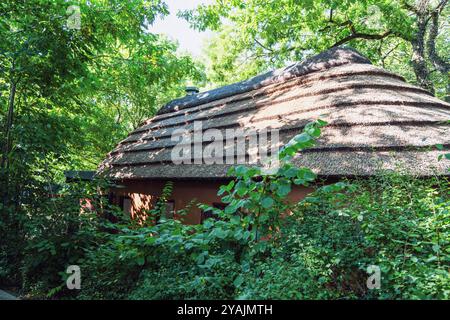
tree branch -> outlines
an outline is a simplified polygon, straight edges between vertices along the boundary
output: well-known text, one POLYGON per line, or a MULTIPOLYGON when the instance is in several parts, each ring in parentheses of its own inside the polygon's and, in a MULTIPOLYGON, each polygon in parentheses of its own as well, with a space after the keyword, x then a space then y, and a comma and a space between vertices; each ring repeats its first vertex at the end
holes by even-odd
POLYGON ((352 32, 352 34, 342 39, 335 43, 332 47, 336 47, 355 39, 377 40, 379 40, 387 37, 393 33, 390 29, 382 34, 369 34, 356 32, 352 32))
POLYGON ((384 54, 381 58, 382 64, 384 68, 385 66, 385 61, 392 52, 397 49, 400 44, 400 42, 398 42, 395 46, 391 48, 388 52, 384 54))
POLYGON ((403 7, 408 10, 417 14, 418 14, 418 12, 417 8, 410 4, 409 4, 407 0, 401 0, 400 2, 403 7))
POLYGON ((440 14, 447 4, 448 0, 441 0, 440 2, 433 11, 433 13, 437 13, 440 14))
POLYGON ((273 49, 269 48, 265 46, 259 41, 255 38, 254 37, 254 41, 260 46, 264 49, 268 51, 273 52, 273 49))
POLYGON ((436 51, 436 44, 435 44, 439 29, 439 10, 432 13, 430 30, 429 31, 429 35, 427 43, 427 50, 428 56, 431 62, 437 70, 443 73, 448 73, 450 70, 450 64, 440 57, 438 55, 436 51))

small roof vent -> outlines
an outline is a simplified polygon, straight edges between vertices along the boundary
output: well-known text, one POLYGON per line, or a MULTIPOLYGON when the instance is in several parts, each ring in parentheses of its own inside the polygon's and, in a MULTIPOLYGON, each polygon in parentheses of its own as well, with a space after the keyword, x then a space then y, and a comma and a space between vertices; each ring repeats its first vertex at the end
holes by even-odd
POLYGON ((185 88, 186 95, 188 96, 193 95, 199 93, 199 89, 197 87, 191 86, 189 86, 185 88))

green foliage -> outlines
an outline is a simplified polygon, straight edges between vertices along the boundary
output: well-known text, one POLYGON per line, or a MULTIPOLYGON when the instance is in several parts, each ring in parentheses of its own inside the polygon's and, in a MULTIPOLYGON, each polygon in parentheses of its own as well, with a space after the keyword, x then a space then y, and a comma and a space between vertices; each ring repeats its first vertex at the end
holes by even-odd
MULTIPOLYGON (((0 254, 0 277, 10 284, 20 284, 32 271, 23 276, 16 271, 23 262, 30 238, 44 237, 45 216, 58 228, 63 228, 63 221, 76 220, 79 208, 58 204, 59 213, 53 212, 55 203, 47 201, 52 186, 64 184, 63 170, 95 169, 106 154, 131 130, 147 118, 153 115, 161 104, 182 94, 186 81, 200 81, 203 76, 196 63, 188 56, 176 54, 177 47, 173 42, 147 31, 157 16, 165 16, 168 12, 165 3, 159 0, 145 1, 141 0, 123 1, 7 0, 0 3, 0 147, 0 234, 5 235, 0 254), (68 28, 71 12, 66 10, 72 5, 80 7, 80 29, 68 28), (41 218, 39 228, 34 224, 41 218)), ((43 242, 42 247, 30 248, 33 252, 43 247, 43 264, 51 247, 43 242)), ((54 233, 63 237, 62 229, 54 233)), ((58 260, 54 268, 61 268, 58 260)), ((51 243, 60 241, 52 238, 51 243)))
POLYGON ((246 1, 218 0, 207 4, 199 5, 196 9, 180 12, 179 15, 185 18, 195 28, 201 30, 212 29, 217 33, 205 52, 209 60, 208 73, 209 79, 215 84, 228 84, 271 69, 284 66, 291 61, 298 61, 336 45, 346 44, 352 46, 368 57, 374 63, 404 76, 410 81, 423 85, 422 80, 431 82, 431 86, 441 98, 449 94, 448 61, 446 57, 449 47, 448 36, 448 1, 379 0, 375 1, 335 0, 303 1, 281 0, 252 0, 246 1), (413 51, 416 41, 422 41, 428 49, 433 42, 438 56, 445 62, 442 68, 437 68, 436 59, 427 52, 413 51), (414 67, 415 57, 419 56, 426 61, 426 74, 419 74, 414 67), (439 31, 434 41, 430 36, 432 17, 435 13, 438 17, 436 27, 439 31), (424 28, 426 36, 422 37, 420 21, 426 21, 424 28))
MULTIPOLYGON (((260 168, 238 167, 230 172, 237 180, 219 190, 219 194, 226 194, 223 198, 228 204, 224 211, 201 205, 201 208, 213 210, 222 218, 218 221, 209 218, 203 224, 194 226, 184 225, 179 220, 161 219, 155 224, 155 218, 138 223, 125 221, 108 227, 115 232, 105 235, 108 240, 88 251, 79 262, 84 275, 83 289, 78 298, 117 299, 131 298, 136 299, 202 299, 233 298, 237 289, 243 285, 244 274, 250 271, 251 262, 254 256, 264 254, 267 250, 267 243, 257 241, 260 236, 277 235, 274 231, 280 224, 280 212, 284 212, 290 205, 285 200, 292 183, 305 185, 315 178, 309 169, 297 169, 286 162, 292 154, 314 144, 314 140, 320 133, 320 129, 325 123, 320 120, 307 125, 304 132, 296 137, 278 154, 282 164, 274 173, 261 176, 262 172, 260 168)), ((161 216, 165 209, 164 203, 169 199, 173 184, 167 183, 154 210, 149 212, 150 216, 161 216)))
MULTIPOLYGON (((79 298, 166 299, 410 299, 449 299, 450 281, 448 271, 450 264, 450 234, 448 229, 450 213, 449 185, 447 180, 440 178, 422 180, 396 174, 381 174, 376 177, 322 186, 298 204, 290 206, 292 214, 279 217, 277 223, 261 217, 271 217, 271 207, 286 205, 285 198, 280 205, 275 197, 271 206, 260 205, 258 212, 237 212, 230 201, 225 210, 214 209, 221 220, 208 219, 201 225, 189 226, 173 220, 168 220, 153 226, 134 229, 122 228, 103 246, 88 255, 89 276, 79 298), (369 290, 365 284, 369 275, 367 269, 372 264, 381 269, 381 288, 369 290), (262 233, 265 237, 257 238, 255 228, 264 226, 279 226, 276 232, 262 233)), ((245 193, 235 183, 221 187, 229 193, 245 193)), ((249 175, 249 170, 235 169, 242 175, 249 175)))
MULTIPOLYGON (((6 234, 6 242, 0 246, 0 279, 4 279, 19 266, 23 291, 32 297, 70 299, 354 299, 449 299, 450 235, 449 229, 450 213, 449 182, 443 178, 419 179, 398 174, 381 173, 375 177, 323 185, 299 203, 292 203, 286 198, 294 185, 311 185, 316 177, 308 168, 296 168, 289 162, 294 154, 313 145, 325 123, 319 120, 306 126, 304 132, 294 137, 278 154, 279 166, 268 171, 261 168, 239 166, 229 171, 236 179, 221 187, 218 193, 227 205, 223 211, 200 204, 203 210, 213 210, 220 219, 208 219, 199 225, 184 225, 181 220, 168 219, 137 221, 125 220, 123 213, 107 205, 104 198, 97 195, 97 190, 107 188, 107 184, 73 184, 61 197, 42 201, 42 195, 36 194, 35 200, 42 202, 40 206, 28 204, 33 210, 30 216, 22 216, 22 229, 26 231, 16 249, 4 248, 14 244, 6 234), (65 268, 70 264, 80 265, 82 275, 82 290, 68 291, 65 286, 65 268), (369 265, 377 265, 381 271, 381 288, 369 290, 366 285, 369 265), (95 208, 103 208, 100 215, 84 210, 80 214, 79 199, 90 199, 95 208), (114 224, 104 218, 112 215, 116 217, 114 224), (6 255, 19 252, 23 248, 18 257, 6 255)), ((162 215, 173 188, 172 183, 167 183, 158 204, 150 214, 162 215)), ((10 223, 7 219, 0 222, 6 225, 10 223)))
POLYGON ((257 261, 255 270, 244 282, 248 284, 241 295, 258 299, 321 299, 325 298, 404 299, 448 299, 450 292, 450 279, 448 271, 450 264, 450 233, 448 228, 450 219, 449 181, 435 178, 424 180, 393 174, 384 174, 373 178, 323 186, 299 203, 293 216, 286 218, 285 225, 281 230, 280 246, 272 250, 272 259, 257 261), (366 287, 368 265, 377 265, 381 271, 381 288, 370 290, 366 287))
POLYGON ((240 269, 236 248, 248 242, 248 234, 245 240, 236 236, 241 227, 222 221, 209 221, 203 225, 191 226, 183 225, 180 221, 171 219, 160 222, 156 225, 132 229, 127 226, 116 225, 117 234, 111 236, 109 241, 87 254, 85 261, 80 267, 88 274, 79 298, 88 298, 109 299, 113 298, 152 299, 226 298, 232 296, 234 288, 232 283, 236 274, 240 269))
POLYGON ((176 44, 144 30, 159 16, 167 14, 167 8, 163 2, 158 0, 147 1, 135 0, 124 3, 117 1, 58 1, 31 0, 27 1, 3 1, 0 7, 0 33, 3 40, 0 46, 0 120, 6 121, 8 98, 13 82, 16 86, 14 105, 14 119, 11 163, 16 159, 27 159, 26 163, 33 164, 38 159, 45 158, 48 152, 55 152, 61 167, 95 168, 104 155, 111 150, 120 138, 147 118, 153 115, 161 104, 182 94, 187 79, 197 81, 203 76, 190 57, 176 55, 176 44), (80 30, 67 28, 69 15, 66 11, 70 4, 80 6, 81 19, 80 30), (84 157, 79 156, 79 150, 83 150, 84 157))
MULTIPOLYGON (((162 219, 173 185, 167 184, 155 208, 148 212, 148 219, 131 221, 119 210, 108 204, 104 196, 109 186, 104 182, 63 184, 62 170, 75 168, 94 169, 109 150, 131 130, 156 112, 158 106, 181 94, 186 82, 203 83, 205 76, 190 56, 176 54, 176 44, 163 37, 149 33, 148 26, 158 17, 168 13, 166 4, 161 0, 89 1, 6 0, 0 3, 0 122, 1 163, 0 188, 0 285, 17 285, 29 298, 76 299, 209 299, 258 298, 303 299, 348 298, 383 299, 428 298, 449 299, 449 191, 446 179, 421 180, 397 175, 384 175, 370 179, 323 186, 297 205, 287 198, 294 186, 315 186, 315 175, 309 168, 296 168, 290 161, 298 152, 313 145, 324 123, 319 120, 306 126, 304 132, 293 138, 278 154, 279 166, 264 168, 238 166, 229 172, 235 178, 218 192, 227 208, 221 210, 200 205, 203 210, 213 210, 220 220, 208 219, 200 225, 183 225, 180 220, 162 219), (70 291, 65 288, 66 268, 72 264, 80 265, 82 274, 82 291, 70 291), (366 288, 367 265, 379 265, 382 273, 381 289, 373 291, 366 288), (68 5, 80 6, 81 20, 80 30, 67 28, 68 5), (90 201, 96 212, 80 206, 80 199, 90 201)), ((353 38, 347 41, 378 64, 412 79, 416 74, 409 65, 419 17, 405 8, 409 1, 252 1, 222 1, 182 14, 199 29, 211 28, 219 32, 208 48, 208 77, 214 84, 225 84, 318 52, 356 33, 367 35, 390 33, 381 39, 353 38), (381 19, 367 24, 373 4, 381 10, 381 19)), ((440 97, 448 92, 448 76, 437 68, 428 75, 440 97)), ((438 57, 448 52, 447 29, 443 28, 435 40, 438 57)), ((426 68, 437 67, 429 58, 426 68)), ((439 15, 448 15, 447 5, 439 15)))
POLYGON ((58 190, 58 195, 49 190, 57 186, 42 187, 43 193, 38 187, 21 210, 25 210, 29 214, 25 215, 20 211, 4 210, 0 226, 4 230, 20 230, 20 235, 13 232, 4 232, 3 240, 0 246, 0 268, 2 272, 0 276, 0 285, 14 285, 21 284, 21 290, 36 298, 51 298, 55 295, 59 296, 69 294, 64 285, 65 273, 67 266, 79 263, 84 255, 86 250, 94 248, 102 241, 105 235, 101 230, 103 218, 100 211, 93 211, 92 208, 108 208, 107 200, 97 195, 97 188, 105 184, 101 180, 94 183, 79 183, 66 186, 58 190))
MULTIPOLYGON (((306 186, 315 180, 315 175, 309 168, 297 168, 288 161, 298 152, 315 144, 315 140, 321 133, 320 128, 327 124, 321 119, 306 125, 303 133, 297 135, 293 138, 281 149, 274 162, 268 164, 269 168, 237 166, 230 169, 229 174, 236 178, 227 185, 220 188, 218 195, 222 197, 222 202, 227 205, 223 213, 219 212, 219 216, 223 216, 238 220, 244 228, 251 228, 253 239, 258 239, 262 236, 277 236, 280 224, 280 213, 286 212, 291 208, 291 204, 287 199, 293 185, 299 185, 306 186)), ((214 209, 203 207, 203 209, 215 210, 214 209)))

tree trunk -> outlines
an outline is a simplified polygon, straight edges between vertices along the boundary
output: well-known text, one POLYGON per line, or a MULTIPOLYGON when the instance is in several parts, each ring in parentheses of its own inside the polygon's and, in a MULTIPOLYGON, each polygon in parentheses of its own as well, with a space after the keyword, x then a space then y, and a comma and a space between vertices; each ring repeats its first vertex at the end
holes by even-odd
POLYGON ((425 16, 418 16, 417 28, 418 28, 415 38, 411 41, 412 47, 412 58, 411 62, 418 84, 423 88, 428 90, 434 94, 434 88, 432 83, 429 78, 429 71, 426 63, 425 52, 425 37, 427 24, 427 20, 425 16))
POLYGON ((450 76, 447 79, 446 94, 444 98, 444 102, 445 101, 449 103, 450 103, 450 76))
MULTIPOLYGON (((438 72, 442 73, 443 77, 447 77, 447 81, 445 101, 450 102, 450 78, 449 80, 450 65, 447 61, 439 56, 436 49, 436 39, 438 35, 439 31, 439 18, 440 10, 436 9, 431 16, 431 22, 427 44, 427 49, 428 57, 430 61, 438 72)), ((443 2, 444 5, 447 2, 443 2)))
POLYGON ((11 130, 13 121, 14 109, 14 105, 16 90, 16 84, 13 82, 11 82, 10 89, 7 119, 5 127, 5 142, 3 148, 1 167, 3 169, 7 168, 7 157, 10 151, 11 141, 11 130))
POLYGON ((15 97, 16 91, 16 83, 11 80, 8 106, 8 111, 6 123, 5 128, 5 139, 2 152, 2 157, 1 161, 0 170, 5 181, 2 181, 4 190, 3 197, 3 205, 6 206, 8 197, 9 179, 8 157, 11 150, 11 130, 13 122, 14 108, 15 97))

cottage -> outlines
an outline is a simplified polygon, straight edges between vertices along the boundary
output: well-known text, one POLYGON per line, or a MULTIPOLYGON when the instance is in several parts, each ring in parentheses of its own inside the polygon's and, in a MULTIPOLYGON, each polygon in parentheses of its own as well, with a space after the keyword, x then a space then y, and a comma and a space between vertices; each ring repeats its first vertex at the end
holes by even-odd
MULTIPOLYGON (((168 214, 187 205, 192 199, 215 206, 221 206, 220 199, 216 194, 219 186, 229 179, 226 174, 230 167, 242 162, 250 165, 261 164, 264 156, 269 157, 275 149, 300 132, 306 123, 319 118, 328 122, 316 146, 296 156, 293 161, 298 165, 311 168, 320 176, 327 179, 338 179, 344 176, 368 176, 376 174, 380 170, 395 170, 399 168, 420 176, 448 175, 448 163, 437 158, 448 151, 450 137, 450 104, 436 98, 426 90, 407 83, 402 77, 372 65, 370 61, 352 49, 344 48, 333 48, 302 62, 237 83, 201 93, 192 93, 183 98, 173 100, 161 108, 157 115, 149 119, 117 145, 101 165, 99 171, 124 186, 115 190, 116 201, 133 215, 142 209, 149 209, 155 203, 166 181, 174 181, 174 188, 168 214), (442 145, 444 150, 437 149, 435 145, 442 145)), ((195 207, 186 218, 186 223, 199 223, 208 215, 195 207)), ((311 190, 300 187, 292 191, 291 198, 298 201, 311 190)))

